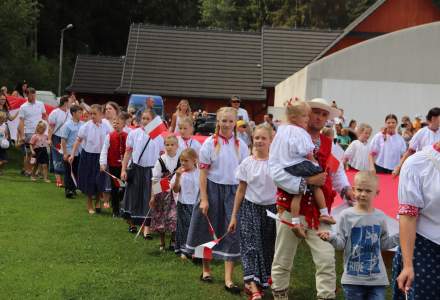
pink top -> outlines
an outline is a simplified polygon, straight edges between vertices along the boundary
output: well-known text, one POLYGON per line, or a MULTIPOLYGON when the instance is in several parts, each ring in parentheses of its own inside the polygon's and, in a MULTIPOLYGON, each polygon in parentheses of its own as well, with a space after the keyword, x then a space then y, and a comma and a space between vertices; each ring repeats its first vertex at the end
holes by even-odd
POLYGON ((48 136, 45 134, 35 134, 31 137, 30 144, 35 148, 47 147, 48 145, 48 136))

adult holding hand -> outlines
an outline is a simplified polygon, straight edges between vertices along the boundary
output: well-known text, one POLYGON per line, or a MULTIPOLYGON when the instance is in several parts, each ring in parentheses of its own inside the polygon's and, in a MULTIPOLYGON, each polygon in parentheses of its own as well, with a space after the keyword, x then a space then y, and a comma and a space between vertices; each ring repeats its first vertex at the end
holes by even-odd
POLYGON ((440 158, 440 141, 435 144, 427 147, 408 158, 404 164, 401 171, 398 191, 399 201, 400 246, 394 258, 393 265, 393 299, 397 300, 410 299, 438 299, 440 292, 439 278, 440 264, 440 158))

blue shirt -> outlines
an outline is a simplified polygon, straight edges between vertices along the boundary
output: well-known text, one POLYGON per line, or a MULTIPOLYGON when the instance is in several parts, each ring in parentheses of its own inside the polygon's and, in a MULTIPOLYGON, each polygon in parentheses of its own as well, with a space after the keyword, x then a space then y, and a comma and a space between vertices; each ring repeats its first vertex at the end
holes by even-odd
MULTIPOLYGON (((65 140, 66 140, 66 147, 67 153, 71 153, 74 144, 77 139, 77 135, 80 127, 85 123, 81 121, 77 122, 72 121, 74 120, 68 120, 63 126, 60 130, 60 137, 65 140)), ((82 147, 78 147, 78 149, 75 155, 77 157, 80 152, 82 147)))

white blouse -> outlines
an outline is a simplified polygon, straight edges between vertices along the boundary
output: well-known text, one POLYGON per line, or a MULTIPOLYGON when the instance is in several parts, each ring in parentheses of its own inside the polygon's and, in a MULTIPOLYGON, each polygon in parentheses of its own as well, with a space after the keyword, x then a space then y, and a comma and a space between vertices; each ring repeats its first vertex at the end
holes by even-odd
POLYGON ((61 129, 64 124, 70 119, 71 119, 71 115, 69 111, 64 111, 60 108, 56 108, 49 114, 48 118, 48 122, 50 126, 54 126, 53 130, 53 135, 55 135, 59 137, 61 137, 61 129))
POLYGON ((437 131, 433 131, 427 127, 424 127, 419 130, 416 133, 412 138, 409 143, 409 148, 415 151, 419 151, 423 149, 425 146, 432 145, 440 141, 440 129, 437 129, 437 131))
POLYGON ((381 167, 389 170, 393 170, 399 164, 401 157, 406 151, 406 144, 404 138, 398 134, 388 135, 385 142, 383 132, 378 132, 373 138, 371 142, 371 153, 375 155, 376 159, 376 164, 381 167))
MULTIPOLYGON (((160 156, 164 162, 166 168, 172 173, 176 168, 179 158, 177 154, 173 157, 172 157, 165 153, 160 156)), ((163 173, 162 171, 166 172, 166 170, 162 170, 162 167, 159 161, 159 159, 157 159, 157 160, 152 171, 152 181, 156 181, 155 182, 159 181, 162 177, 163 173)))
POLYGON ((158 138, 150 140, 150 141, 143 154, 141 158, 140 155, 147 142, 150 138, 145 132, 142 127, 137 129, 133 130, 128 134, 126 144, 127 148, 132 150, 132 161, 137 164, 143 167, 153 167, 160 156, 160 151, 161 147, 159 144, 164 140, 158 138))
POLYGON ((249 156, 241 162, 236 172, 236 176, 237 180, 246 182, 247 186, 245 195, 245 199, 259 205, 268 205, 275 204, 276 200, 276 195, 277 189, 269 173, 268 160, 259 160, 252 156, 249 156))
POLYGON ((179 152, 180 153, 184 150, 188 148, 191 148, 195 150, 198 155, 202 146, 198 141, 192 138, 189 138, 191 139, 185 141, 181 136, 178 136, 178 140, 179 152))
POLYGON ((426 238, 435 243, 440 245, 440 153, 431 146, 427 146, 423 150, 418 152, 407 159, 403 165, 400 173, 398 193, 399 204, 404 205, 410 205, 420 208, 417 220, 417 225, 416 232, 426 238))
MULTIPOLYGON (((200 185, 199 183, 199 179, 200 171, 196 167, 193 171, 189 172, 185 172, 181 175, 180 182, 180 190, 178 198, 178 202, 189 205, 194 205, 197 201, 199 193, 199 189, 200 185)), ((173 188, 176 179, 176 175, 174 175, 170 184, 173 188)))
POLYGON ((355 140, 349 145, 344 154, 344 158, 348 160, 349 165, 355 169, 361 171, 369 171, 369 159, 370 147, 368 143, 364 143, 358 140, 355 140))
POLYGON ((238 152, 235 143, 235 138, 233 135, 226 143, 220 136, 218 139, 218 151, 214 144, 214 136, 210 136, 203 144, 200 150, 199 162, 203 165, 209 165, 208 174, 208 179, 214 183, 228 185, 237 185, 238 181, 235 177, 235 171, 242 160, 246 158, 249 154, 249 147, 240 139, 238 139, 238 152))
POLYGON ((111 132, 111 128, 110 128, 104 123, 95 124, 92 120, 87 121, 78 131, 78 138, 82 139, 82 147, 85 152, 91 153, 100 154, 104 143, 105 137, 111 132))

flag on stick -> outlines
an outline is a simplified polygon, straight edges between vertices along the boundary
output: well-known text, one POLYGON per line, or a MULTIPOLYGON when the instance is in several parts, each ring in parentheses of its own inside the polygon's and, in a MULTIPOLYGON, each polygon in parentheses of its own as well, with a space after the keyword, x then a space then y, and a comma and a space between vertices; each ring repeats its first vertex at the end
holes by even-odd
POLYGON ((162 132, 167 131, 167 129, 160 116, 156 116, 152 121, 145 126, 145 132, 153 139, 160 135, 162 132))
POLYGON ((266 212, 268 217, 276 220, 292 228, 296 226, 293 223, 286 221, 282 219, 277 215, 268 210, 266 210, 266 212))

